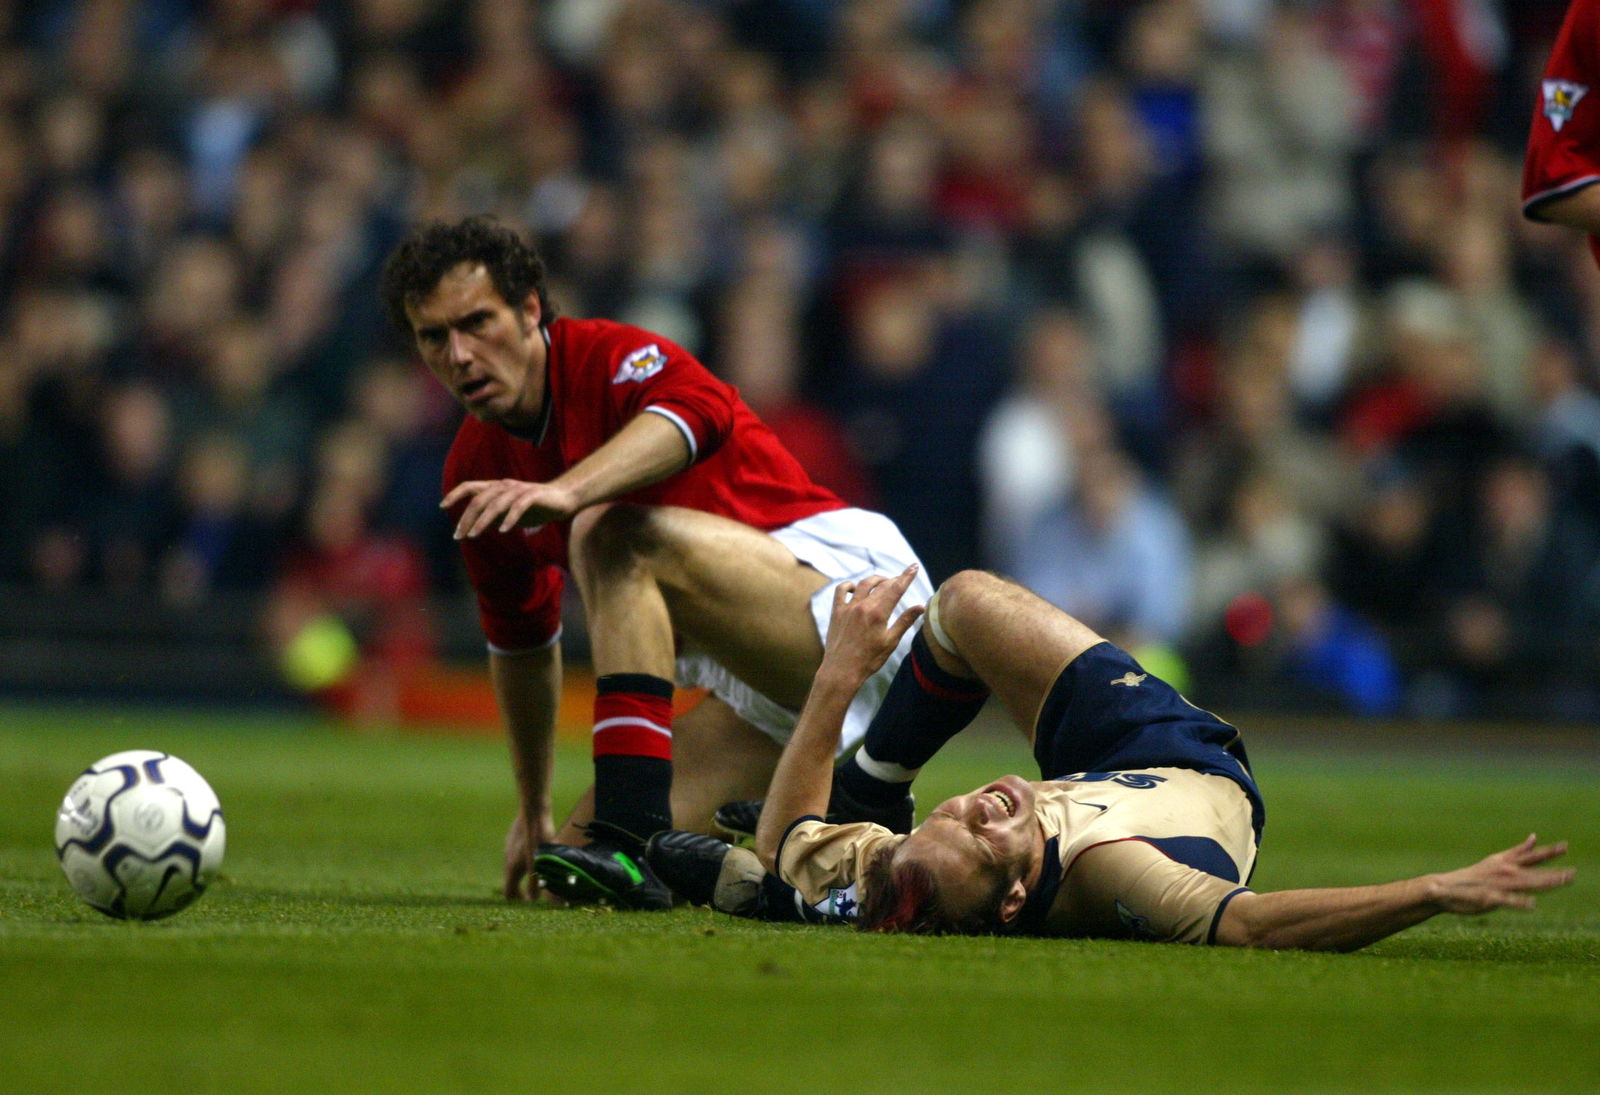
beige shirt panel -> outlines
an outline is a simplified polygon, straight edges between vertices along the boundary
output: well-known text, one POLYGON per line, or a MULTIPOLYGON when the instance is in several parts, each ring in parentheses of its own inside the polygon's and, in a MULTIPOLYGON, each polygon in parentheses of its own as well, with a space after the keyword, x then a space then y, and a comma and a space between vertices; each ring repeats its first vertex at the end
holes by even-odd
POLYGON ((1171 838, 1208 838, 1228 856, 1238 879, 1248 879, 1255 862, 1256 850, 1249 798, 1232 779, 1179 768, 1154 768, 1116 773, 1096 773, 1093 780, 1066 779, 1039 784, 1038 814, 1047 839, 1056 836, 1064 879, 1044 923, 1046 934, 1132 936, 1170 941, 1205 942, 1219 905, 1242 885, 1176 861, 1151 842, 1171 838))

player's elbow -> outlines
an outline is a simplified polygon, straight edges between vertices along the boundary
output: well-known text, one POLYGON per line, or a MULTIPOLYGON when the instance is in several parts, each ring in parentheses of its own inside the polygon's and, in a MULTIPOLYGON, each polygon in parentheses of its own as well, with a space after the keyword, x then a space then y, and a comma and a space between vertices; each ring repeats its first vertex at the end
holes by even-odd
POLYGON ((1263 925, 1255 907, 1258 902, 1258 895, 1246 892, 1237 894, 1227 902, 1221 913, 1211 939, 1212 944, 1221 946, 1244 947, 1261 947, 1266 945, 1260 941, 1264 936, 1263 925))

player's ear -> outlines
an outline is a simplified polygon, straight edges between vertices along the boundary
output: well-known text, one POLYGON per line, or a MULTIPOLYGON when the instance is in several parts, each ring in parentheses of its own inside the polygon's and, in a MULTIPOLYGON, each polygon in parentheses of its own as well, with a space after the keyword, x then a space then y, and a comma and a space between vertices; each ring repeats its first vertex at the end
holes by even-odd
POLYGON ((525 332, 529 335, 540 326, 542 319, 542 304, 537 291, 530 291, 524 300, 519 314, 524 325, 525 332))
POLYGON ((1019 879, 1014 881, 1008 889, 999 907, 999 919, 1002 924, 1008 924, 1019 915, 1026 903, 1028 895, 1024 883, 1019 879))

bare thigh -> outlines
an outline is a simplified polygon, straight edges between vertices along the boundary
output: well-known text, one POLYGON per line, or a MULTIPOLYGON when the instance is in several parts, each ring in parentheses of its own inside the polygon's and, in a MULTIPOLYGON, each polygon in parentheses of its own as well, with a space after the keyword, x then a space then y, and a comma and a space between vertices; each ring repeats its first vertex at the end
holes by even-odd
POLYGON ((581 533, 593 582, 607 582, 607 574, 631 574, 641 561, 665 601, 673 630, 690 638, 736 676, 777 703, 796 709, 801 705, 821 659, 822 647, 810 603, 812 594, 826 584, 827 578, 798 560, 788 548, 765 533, 726 518, 687 508, 615 505, 574 527, 575 539, 581 533))
POLYGON ((940 622, 967 668, 984 682, 1030 739, 1043 700, 1067 663, 1102 640, 1092 629, 1022 586, 984 571, 963 571, 942 584, 939 594, 940 622))
POLYGON ((711 832, 711 814, 726 802, 764 797, 782 747, 739 717, 725 702, 708 695, 700 704, 674 722, 674 778, 672 790, 672 813, 675 827, 700 832, 711 832))

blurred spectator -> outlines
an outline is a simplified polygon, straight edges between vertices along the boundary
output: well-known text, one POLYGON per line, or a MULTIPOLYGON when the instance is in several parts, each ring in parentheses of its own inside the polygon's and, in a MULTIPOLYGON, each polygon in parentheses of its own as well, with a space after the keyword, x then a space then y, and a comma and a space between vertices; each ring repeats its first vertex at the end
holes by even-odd
POLYGON ((1021 288, 1043 308, 1068 307, 1077 312, 1095 340, 1094 383, 1100 397, 1125 412, 1121 417, 1138 423, 1142 409, 1159 418, 1161 376, 1166 343, 1159 303, 1149 268, 1126 236, 1092 216, 1085 189, 1064 175, 1047 174, 1036 179, 1028 197, 1027 219, 1015 242, 1013 261, 1021 288))
POLYGON ((249 148, 268 123, 282 73, 257 33, 235 38, 219 27, 203 30, 193 51, 198 83, 196 102, 187 123, 184 137, 190 172, 190 186, 196 211, 208 224, 222 224, 235 200, 239 169, 249 148))
POLYGON ((1505 61, 1506 33, 1498 6, 1482 0, 1414 0, 1410 5, 1427 74, 1423 105, 1429 109, 1431 127, 1446 143, 1466 139, 1480 131, 1486 120, 1492 94, 1492 78, 1505 61))
POLYGON ((1448 182, 1427 147, 1411 142, 1383 145, 1374 155, 1366 173, 1364 196, 1368 207, 1362 242, 1363 274, 1368 283, 1383 289, 1398 279, 1423 276, 1430 272, 1433 247, 1448 226, 1447 208, 1439 199, 1448 182))
POLYGON ((1311 421, 1323 426, 1330 421, 1340 400, 1370 363, 1377 335, 1370 302, 1356 278, 1356 257, 1348 241, 1330 231, 1311 238, 1293 260, 1293 282, 1298 295, 1297 323, 1287 361, 1288 380, 1297 408, 1311 421))
MULTIPOLYGON (((1085 87, 1076 118, 1078 172, 1087 206, 1085 213, 1100 230, 1113 229, 1135 248, 1138 262, 1147 267, 1151 286, 1161 306, 1161 320, 1169 337, 1175 325, 1188 320, 1203 303, 1206 265, 1199 232, 1199 198, 1190 181, 1163 169, 1155 136, 1127 94, 1114 82, 1104 81, 1085 87)), ((1161 342, 1136 350, 1131 330, 1120 332, 1130 344, 1122 352, 1109 347, 1117 364, 1112 367, 1127 391, 1143 391, 1160 370, 1161 342)), ((1100 274, 1108 280, 1122 273, 1104 269, 1100 274)), ((1110 288, 1102 282, 1100 294, 1110 288)))
POLYGON ((1362 496, 1346 520, 1335 526, 1327 572, 1329 587, 1337 601, 1380 627, 1409 669, 1427 662, 1424 637, 1432 607, 1428 601, 1436 585, 1443 550, 1438 505, 1420 474, 1399 460, 1373 461, 1362 496))
POLYGON ((143 326, 137 334, 139 365, 144 373, 175 385, 187 385, 198 377, 205 344, 220 325, 235 317, 242 289, 238 258, 224 242, 210 236, 190 235, 174 240, 161 256, 147 284, 142 310, 143 326))
POLYGON ((967 5, 958 15, 956 47, 960 63, 958 79, 976 86, 1000 89, 1017 96, 1030 115, 1041 123, 1039 137, 1046 145, 1053 143, 1050 131, 1066 122, 1072 97, 1094 62, 1079 31, 1082 4, 1037 4, 1027 0, 981 0, 967 5))
POLYGON ((1203 173, 1201 72, 1204 60, 1203 23, 1195 0, 1152 0, 1137 7, 1129 19, 1118 61, 1128 80, 1130 102, 1152 138, 1154 161, 1158 172, 1191 187, 1200 183, 1203 173))
POLYGON ((989 85, 956 93, 942 122, 945 133, 944 166, 937 177, 933 205, 940 222, 959 230, 1007 233, 1015 231, 1024 218, 1029 183, 1035 171, 1035 140, 1029 122, 1014 92, 989 85))
POLYGON ((240 440, 258 477, 266 480, 296 477, 311 434, 311 412, 304 404, 304 395, 289 384, 281 359, 277 357, 270 328, 258 319, 237 314, 220 324, 197 343, 197 384, 180 387, 175 399, 180 425, 188 435, 221 429, 240 440))
POLYGON ((322 692, 339 710, 365 718, 394 718, 398 713, 402 678, 432 655, 433 631, 426 609, 426 569, 418 549, 404 538, 375 530, 370 516, 383 490, 384 469, 381 439, 369 428, 351 420, 336 427, 319 448, 317 477, 297 543, 276 582, 265 612, 266 635, 289 681, 304 690, 322 692))
POLYGON ((164 550, 170 542, 177 519, 174 476, 176 460, 170 407, 157 390, 145 383, 133 383, 108 392, 102 411, 100 452, 102 461, 100 489, 90 497, 86 520, 97 576, 106 589, 128 596, 152 585, 164 550))
POLYGON ((1587 681, 1591 690, 1596 650, 1593 639, 1597 608, 1595 578, 1600 546, 1594 523, 1555 510, 1543 468, 1525 456, 1514 454, 1498 459, 1486 472, 1477 499, 1476 526, 1456 543, 1445 577, 1443 611, 1437 615, 1447 666, 1459 675, 1465 704, 1509 692, 1522 694, 1546 712, 1560 710, 1561 693, 1587 681))
POLYGON ((403 538, 426 554, 431 587, 440 591, 459 587, 458 550, 447 523, 438 520, 439 471, 452 440, 457 421, 455 405, 414 361, 379 357, 363 368, 352 380, 350 399, 352 414, 380 445, 386 472, 383 490, 376 496, 371 511, 374 528, 403 538))
POLYGON ((1441 282, 1457 295, 1466 318, 1467 334, 1482 361, 1484 398, 1498 420, 1511 425, 1525 423, 1530 413, 1533 396, 1529 379, 1529 365, 1536 334, 1532 312, 1514 289, 1509 251, 1509 234, 1504 216, 1475 213, 1454 218, 1440 245, 1441 282))
POLYGON ((1494 416, 1486 398, 1483 360, 1472 338, 1470 320, 1459 297, 1435 283, 1418 279, 1393 285, 1386 300, 1387 368, 1354 394, 1338 426, 1344 441, 1365 458, 1393 452, 1410 463, 1428 478, 1437 498, 1447 507, 1463 506, 1484 463, 1508 442, 1508 428, 1494 416))
POLYGON ((176 536, 161 562, 160 588, 166 601, 194 606, 214 591, 257 591, 264 588, 277 560, 279 529, 252 511, 250 495, 250 463, 245 449, 236 438, 215 431, 199 438, 183 452, 177 478, 176 536))
POLYGON ((122 288, 113 265, 111 244, 114 238, 104 202, 95 190, 85 185, 69 184, 53 191, 43 199, 32 229, 32 237, 24 241, 25 259, 42 280, 113 293, 122 288))
POLYGON ((869 137, 857 178, 834 212, 832 235, 835 267, 828 280, 838 302, 857 297, 880 279, 904 274, 949 245, 949 237, 933 206, 940 157, 937 134, 928 123, 911 114, 898 114, 885 119, 869 137))
POLYGON ((552 265, 559 273, 559 283, 574 315, 618 315, 628 298, 631 285, 626 264, 627 252, 623 245, 624 219, 619 197, 612 189, 599 185, 587 186, 578 201, 568 231, 556 241, 551 260, 552 265))
POLYGON ((1382 636, 1355 614, 1331 600, 1325 588, 1313 579, 1302 578, 1286 582, 1279 587, 1277 599, 1287 638, 1283 662, 1288 677, 1317 694, 1335 701, 1341 709, 1365 716, 1393 715, 1400 710, 1404 694, 1401 673, 1382 636))
POLYGON ((804 398, 799 388, 799 331, 794 298, 763 284, 759 278, 750 278, 736 286, 725 300, 719 323, 723 341, 716 359, 719 373, 738 388, 745 403, 769 426, 815 482, 833 491, 850 504, 869 508, 878 504, 876 489, 841 426, 829 410, 804 398))
POLYGON ((1322 522, 1340 513, 1350 494, 1352 473, 1343 455, 1326 435, 1311 430, 1297 419, 1289 372, 1300 318, 1291 297, 1264 296, 1254 301, 1230 333, 1218 369, 1215 412, 1211 421, 1190 430, 1185 437, 1173 483, 1178 499, 1193 526, 1213 531, 1228 523, 1240 483, 1264 475, 1277 482, 1299 510, 1322 522))
POLYGON ((1213 638, 1225 625, 1225 613, 1242 595, 1267 596, 1290 583, 1310 580, 1319 574, 1327 542, 1321 525, 1295 506, 1292 494, 1268 473, 1258 471, 1235 485, 1230 499, 1228 523, 1221 529, 1201 539, 1196 551, 1191 612, 1195 633, 1213 638))
POLYGON ((1073 279, 1081 308, 1092 317, 1107 399, 1123 437, 1143 463, 1154 466, 1167 458, 1168 400, 1164 386, 1166 355, 1182 327, 1203 304, 1207 270, 1199 239, 1197 193, 1174 175, 1162 175, 1153 138, 1125 94, 1113 83, 1101 82, 1085 87, 1076 121, 1085 231, 1073 247, 1073 279))
POLYGON ((1385 126, 1392 114, 1411 32, 1404 0, 1334 0, 1318 6, 1317 13, 1327 54, 1338 63, 1346 79, 1354 110, 1353 119, 1361 146, 1367 150, 1385 139, 1385 126))
POLYGON ((1534 451, 1544 461, 1552 480, 1556 508, 1600 523, 1600 395, 1583 382, 1581 365, 1569 346, 1548 339, 1536 350, 1532 366, 1533 396, 1536 409, 1529 436, 1534 451))
POLYGON ((1016 579, 1129 650, 1176 643, 1183 635, 1188 619, 1192 562, 1190 539, 1174 507, 1145 481, 1127 457, 1113 448, 1104 446, 1080 452, 1074 491, 1040 516, 1003 562, 1016 579))
POLYGON ((1014 546, 1033 528, 1043 513, 1072 492, 1076 480, 1076 450, 1105 443, 1108 426, 1098 390, 1093 386, 1095 348, 1081 318, 1066 309, 1040 310, 1031 320, 1017 347, 1014 386, 989 415, 978 441, 978 455, 985 504, 983 545, 986 559, 996 561, 1007 558, 1014 546))
POLYGON ((931 277, 886 279, 856 303, 851 316, 851 355, 855 368, 838 405, 853 444, 875 479, 885 513, 895 520, 937 581, 977 559, 980 512, 974 457, 977 433, 1003 382, 994 334, 979 317, 941 311, 931 277))
MULTIPOLYGON (((111 229, 121 269, 132 282, 141 283, 148 279, 170 243, 188 220, 189 196, 179 161, 157 147, 141 146, 127 152, 118 161, 112 192, 114 215, 111 229)), ((252 191, 240 207, 260 214, 271 210, 281 215, 284 205, 281 192, 268 194, 252 191)))
POLYGON ((1303 5, 1273 5, 1257 40, 1235 52, 1218 54, 1205 76, 1204 131, 1213 176, 1212 224, 1236 263, 1285 262, 1313 232, 1348 220, 1353 212, 1350 186, 1351 154, 1357 138, 1357 103, 1346 71, 1319 41, 1314 14, 1303 5))
POLYGON ((54 183, 90 182, 99 173, 106 148, 105 115, 103 104, 89 95, 69 92, 52 94, 39 105, 35 124, 43 173, 54 183))

